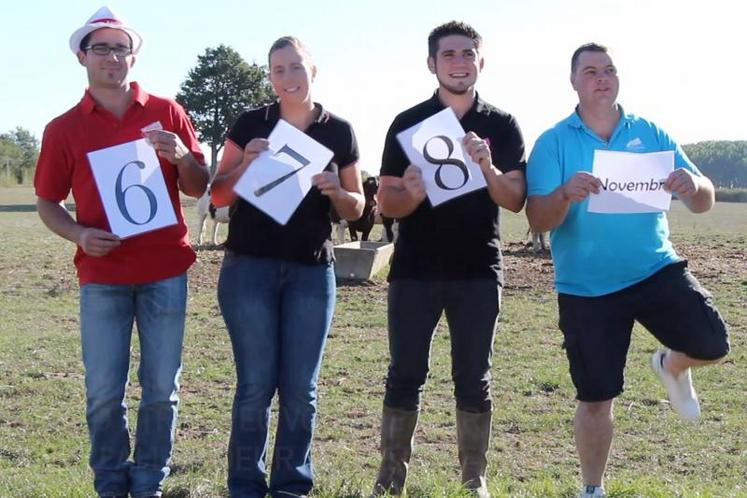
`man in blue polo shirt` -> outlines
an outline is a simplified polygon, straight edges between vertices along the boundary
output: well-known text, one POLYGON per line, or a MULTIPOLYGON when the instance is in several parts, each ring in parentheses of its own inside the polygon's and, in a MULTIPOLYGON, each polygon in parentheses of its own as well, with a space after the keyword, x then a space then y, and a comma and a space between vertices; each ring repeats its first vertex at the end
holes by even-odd
POLYGON ((729 351, 727 327, 712 303, 712 297, 687 270, 687 263, 676 254, 669 239, 668 221, 664 213, 599 214, 588 211, 588 195, 600 193, 602 182, 591 174, 595 149, 638 153, 674 151, 674 170, 665 181, 664 188, 680 199, 691 212, 707 212, 714 204, 714 186, 687 157, 681 147, 653 123, 626 113, 616 101, 619 85, 616 69, 604 46, 589 43, 578 48, 572 56, 571 83, 580 100, 573 114, 546 132, 538 140, 527 165, 527 216, 534 231, 551 230, 552 255, 555 267, 561 329, 578 400, 574 429, 584 484, 583 496, 604 496, 603 478, 613 435, 613 399, 623 391, 623 373, 634 320, 642 324, 666 347, 653 355, 651 366, 666 388, 672 408, 685 420, 697 420, 701 410, 691 381, 690 368, 717 362, 729 351))

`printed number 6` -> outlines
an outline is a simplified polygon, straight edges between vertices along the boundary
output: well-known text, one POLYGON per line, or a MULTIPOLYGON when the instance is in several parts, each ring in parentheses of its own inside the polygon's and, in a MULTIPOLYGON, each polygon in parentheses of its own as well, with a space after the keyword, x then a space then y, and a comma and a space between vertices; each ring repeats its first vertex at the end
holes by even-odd
POLYGON ((145 186, 140 184, 133 184, 123 189, 122 186, 122 179, 124 171, 129 165, 133 164, 141 169, 145 169, 145 164, 140 161, 131 161, 123 166, 117 178, 115 186, 115 193, 117 205, 121 213, 126 220, 132 224, 137 225, 143 225, 152 221, 156 214, 157 210, 157 202, 156 197, 152 191, 145 186), (148 199, 150 210, 148 218, 142 222, 138 222, 132 218, 128 210, 125 198, 127 191, 132 188, 137 188, 141 189, 148 199))

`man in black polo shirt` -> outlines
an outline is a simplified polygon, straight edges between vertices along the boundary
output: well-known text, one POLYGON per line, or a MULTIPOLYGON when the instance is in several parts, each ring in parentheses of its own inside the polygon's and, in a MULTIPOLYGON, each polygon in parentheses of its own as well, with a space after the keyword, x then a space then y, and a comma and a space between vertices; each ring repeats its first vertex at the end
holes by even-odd
POLYGON ((389 276, 388 313, 390 360, 383 411, 381 441, 382 461, 373 496, 387 492, 397 495, 403 491, 423 386, 428 372, 430 345, 437 322, 445 311, 451 337, 452 369, 457 409, 457 438, 463 484, 479 497, 489 496, 485 480, 486 459, 491 423, 490 371, 493 341, 500 303, 502 274, 499 232, 499 205, 517 213, 522 209, 525 198, 525 156, 522 135, 513 117, 481 100, 475 90, 475 83, 484 63, 480 53, 481 37, 471 26, 458 22, 450 22, 434 29, 428 38, 429 50, 428 66, 440 84, 433 97, 398 115, 388 131, 383 154, 378 198, 382 215, 400 219, 400 229, 389 276), (410 163, 395 136, 399 133, 450 106, 468 135, 463 140, 464 149, 480 167, 488 186, 432 207, 426 196, 423 174, 428 174, 410 163))

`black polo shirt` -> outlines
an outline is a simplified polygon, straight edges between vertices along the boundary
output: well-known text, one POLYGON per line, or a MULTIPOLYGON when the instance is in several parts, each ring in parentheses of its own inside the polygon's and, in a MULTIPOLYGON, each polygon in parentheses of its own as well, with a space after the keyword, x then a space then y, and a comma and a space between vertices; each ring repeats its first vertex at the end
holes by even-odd
MULTIPOLYGON (((313 185, 285 226, 280 225, 269 216, 240 197, 233 208, 229 225, 229 232, 225 246, 235 252, 252 256, 277 258, 308 265, 328 264, 334 259, 331 238, 330 201, 313 185)), ((337 172, 337 168, 343 169, 355 163, 359 157, 357 142, 351 124, 323 109, 321 105, 315 103, 320 115, 304 132, 312 138, 333 151, 333 158, 324 170, 337 172)), ((226 137, 242 150, 252 138, 267 138, 279 120, 280 114, 279 102, 241 114, 226 137)))
MULTIPOLYGON (((412 278, 429 280, 442 279, 446 280, 484 278, 496 278, 503 284, 499 230, 500 210, 490 197, 486 187, 432 207, 427 197, 410 215, 400 220, 398 236, 388 280, 412 278)), ((472 131, 482 138, 488 139, 494 165, 504 173, 515 170, 525 171, 526 164, 524 142, 518 125, 513 117, 476 97, 473 106, 459 121, 466 132, 472 131)), ((399 114, 393 122, 387 134, 382 160, 381 175, 401 177, 410 163, 396 137, 398 133, 420 122, 445 108, 435 92, 433 97, 399 114)))

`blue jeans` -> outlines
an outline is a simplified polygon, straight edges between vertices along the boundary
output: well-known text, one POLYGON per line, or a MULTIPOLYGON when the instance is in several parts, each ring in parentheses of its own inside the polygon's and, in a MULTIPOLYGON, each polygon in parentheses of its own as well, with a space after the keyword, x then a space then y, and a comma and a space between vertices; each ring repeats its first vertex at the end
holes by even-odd
POLYGON ((232 498, 264 498, 269 491, 274 498, 308 494, 313 485, 311 444, 316 414, 317 393, 316 386, 326 339, 331 324, 335 301, 335 284, 334 271, 331 265, 308 266, 282 260, 241 255, 226 250, 218 285, 219 304, 232 342, 237 374, 237 387, 233 405, 232 426, 228 452, 228 487, 232 498), (276 390, 278 395, 279 415, 269 488, 266 481, 266 468, 270 406, 276 390))
POLYGON ((82 353, 85 370, 87 405, 87 419, 91 444, 90 465, 94 473, 94 487, 99 496, 131 495, 136 498, 161 494, 162 481, 168 475, 178 408, 178 395, 187 293, 187 276, 183 275, 151 283, 132 285, 84 284, 80 291, 80 312, 82 353), (137 324, 141 355, 138 378, 142 388, 142 395, 138 410, 135 450, 132 462, 128 460, 131 450, 126 405, 124 400, 129 373, 130 347, 134 320, 137 324))
POLYGON ((390 360, 384 404, 389 407, 415 411, 420 408, 420 397, 428 374, 431 343, 434 332, 441 315, 445 312, 450 334, 452 365, 452 378, 454 382, 457 408, 463 411, 479 413, 491 411, 490 372, 494 337, 500 308, 501 288, 496 280, 486 279, 424 281, 407 279, 390 282, 388 294, 388 323, 390 360))

